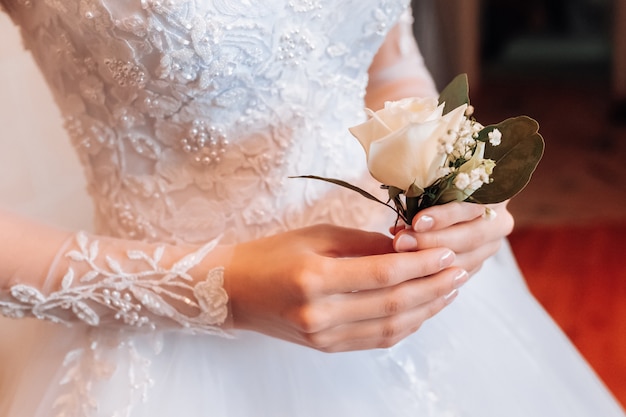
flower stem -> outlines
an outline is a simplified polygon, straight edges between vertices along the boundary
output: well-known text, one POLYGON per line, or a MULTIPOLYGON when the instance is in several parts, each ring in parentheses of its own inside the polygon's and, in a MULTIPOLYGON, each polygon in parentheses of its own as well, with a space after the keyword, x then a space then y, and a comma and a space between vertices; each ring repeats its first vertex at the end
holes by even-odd
POLYGON ((407 224, 411 225, 414 218, 421 209, 420 204, 421 196, 417 197, 406 197, 406 220, 407 224))

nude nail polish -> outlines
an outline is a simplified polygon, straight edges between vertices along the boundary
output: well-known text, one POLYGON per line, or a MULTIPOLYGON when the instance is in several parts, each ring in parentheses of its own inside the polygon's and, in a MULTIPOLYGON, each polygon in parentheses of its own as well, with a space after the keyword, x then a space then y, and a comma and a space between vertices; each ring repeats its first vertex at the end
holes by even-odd
POLYGON ((457 289, 461 288, 468 280, 469 279, 469 275, 466 271, 462 270, 454 277, 454 288, 457 289))
POLYGON ((424 232, 430 230, 434 225, 434 220, 431 216, 423 215, 418 218, 413 227, 413 230, 417 232, 424 232))
POLYGON ((451 265, 455 258, 455 253, 449 250, 445 252, 445 253, 440 259, 440 268, 442 269, 447 267, 451 265))
POLYGON ((446 303, 450 303, 455 299, 458 294, 458 290, 456 289, 453 290, 445 296, 444 295, 444 299, 446 303))
POLYGON ((412 236, 408 234, 404 233, 405 234, 400 235, 396 241, 395 245, 395 249, 400 252, 406 252, 413 251, 417 249, 417 240, 412 236))

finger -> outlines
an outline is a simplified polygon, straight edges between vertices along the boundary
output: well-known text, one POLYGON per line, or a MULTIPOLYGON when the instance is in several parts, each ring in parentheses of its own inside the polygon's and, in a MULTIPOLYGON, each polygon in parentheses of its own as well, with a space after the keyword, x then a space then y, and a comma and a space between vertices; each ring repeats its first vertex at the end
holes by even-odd
POLYGON ((326 327, 334 327, 347 322, 355 322, 370 319, 380 318, 404 313, 442 297, 461 287, 468 280, 469 275, 465 270, 458 268, 448 268, 432 276, 408 281, 393 287, 376 290, 364 291, 338 295, 328 299, 319 306, 319 315, 326 327))
POLYGON ((468 252, 457 255, 454 266, 465 269, 469 273, 470 277, 480 270, 485 260, 497 253, 501 247, 502 243, 502 239, 498 239, 481 246, 470 252, 468 252))
POLYGON ((394 238, 394 248, 400 252, 409 252, 418 251, 430 248, 441 247, 448 247, 455 252, 464 252, 472 250, 497 236, 497 232, 487 228, 481 227, 480 222, 485 220, 478 219, 468 223, 458 224, 442 230, 418 233, 407 230, 399 233, 394 238))
POLYGON ((411 227, 407 225, 404 221, 400 220, 401 221, 396 222, 393 226, 389 227, 389 230, 390 234, 394 235, 398 233, 400 231, 408 228, 410 229, 411 227))
POLYGON ((451 265, 455 258, 455 254, 451 250, 444 248, 434 248, 422 251, 409 253, 393 253, 354 258, 328 259, 323 267, 324 271, 322 275, 325 279, 323 287, 326 295, 378 289, 382 288, 391 287, 408 280, 432 275, 451 265))
POLYGON ((377 348, 389 348, 419 329, 424 322, 439 312, 453 301, 457 294, 456 290, 451 293, 409 311, 393 316, 362 321, 339 326, 317 333, 303 335, 306 344, 319 350, 330 352, 350 351, 377 348))
POLYGON ((408 230, 399 232, 393 239, 394 247, 397 251, 402 252, 412 251, 436 247, 446 247, 451 249, 458 254, 476 249, 480 246, 496 240, 499 240, 510 233, 513 227, 513 219, 509 212, 505 210, 501 210, 499 215, 494 220, 486 220, 482 216, 468 222, 460 223, 451 226, 446 229, 419 233, 408 230))
POLYGON ((489 207, 497 212, 501 212, 506 210, 507 202, 489 205, 482 205, 473 203, 459 202, 453 202, 441 205, 431 207, 422 211, 414 218, 412 226, 408 228, 403 224, 395 224, 389 228, 389 232, 394 236, 401 231, 407 229, 419 232, 433 231, 443 229, 455 224, 469 221, 484 216, 486 207, 489 207))
POLYGON ((484 213, 484 206, 478 204, 462 202, 453 202, 445 204, 434 206, 421 211, 414 219, 412 223, 412 229, 417 232, 434 231, 444 229, 455 224, 470 221, 479 217, 484 213))

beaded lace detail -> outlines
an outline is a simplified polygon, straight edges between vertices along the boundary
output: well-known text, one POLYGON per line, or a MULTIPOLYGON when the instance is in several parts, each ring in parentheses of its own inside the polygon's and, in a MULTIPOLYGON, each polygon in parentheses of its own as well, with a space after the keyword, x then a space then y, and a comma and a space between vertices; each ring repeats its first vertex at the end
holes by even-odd
MULTIPOLYGON (((369 177, 361 147, 347 129, 362 122, 367 69, 387 33, 410 3, 406 0, 5 0, 5 8, 22 32, 24 42, 44 74, 61 111, 68 134, 84 168, 95 209, 96 232, 135 240, 198 244, 221 237, 222 244, 243 241, 307 225, 325 222, 358 227, 369 226, 371 218, 380 219, 372 204, 354 204, 353 192, 320 182, 291 179, 287 177, 310 174, 340 178, 375 193, 378 185, 369 177)), ((160 254, 131 252, 116 258, 79 235, 69 254, 73 271, 66 273, 62 288, 46 292, 21 285, 13 286, 10 299, 0 301, 3 314, 11 316, 29 315, 61 321, 78 320, 100 326, 91 333, 95 338, 67 356, 62 383, 66 389, 54 408, 58 416, 94 415, 127 416, 144 399, 151 384, 148 363, 136 352, 132 338, 119 337, 118 347, 102 325, 110 323, 132 328, 167 328, 172 325, 204 332, 217 332, 226 312, 220 269, 212 271, 204 282, 193 286, 185 277, 188 270, 206 254, 207 246, 171 267, 159 265, 160 254), (117 368, 120 351, 128 354, 128 384, 132 398, 106 401, 93 392, 97 380, 109 381, 117 368)))
POLYGON ((101 255, 98 240, 89 240, 85 232, 76 234, 75 245, 63 256, 70 261, 62 280, 61 288, 46 295, 34 287, 21 284, 14 285, 0 302, 0 311, 6 316, 20 318, 29 315, 34 317, 68 324, 77 319, 91 326, 110 323, 136 328, 156 329, 177 326, 195 332, 223 334, 218 326, 224 323, 227 316, 228 296, 223 287, 223 268, 211 269, 203 281, 194 284, 189 270, 198 265, 218 242, 213 240, 196 251, 185 256, 168 268, 160 264, 166 247, 158 246, 152 255, 136 250, 126 252, 125 259, 116 259, 109 255, 101 255))
POLYGON ((9 0, 13 20, 21 26, 24 40, 46 76, 62 112, 66 128, 84 166, 96 210, 97 232, 126 238, 173 242, 203 242, 221 235, 226 244, 323 221, 355 226, 367 223, 366 210, 336 210, 329 207, 346 207, 353 196, 326 184, 287 179, 291 176, 311 174, 341 178, 369 189, 377 187, 369 178, 361 148, 346 129, 363 121, 363 100, 368 67, 385 34, 407 7, 409 0, 253 0, 249 1, 201 0, 48 0, 31 1, 9 0))

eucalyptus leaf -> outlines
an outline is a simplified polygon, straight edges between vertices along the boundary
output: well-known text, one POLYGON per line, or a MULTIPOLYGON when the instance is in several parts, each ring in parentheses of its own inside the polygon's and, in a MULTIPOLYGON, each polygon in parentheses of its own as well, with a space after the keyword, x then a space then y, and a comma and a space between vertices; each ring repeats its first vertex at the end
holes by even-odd
POLYGON ((319 180, 331 183, 351 190, 357 192, 366 198, 375 201, 388 207, 390 207, 389 205, 368 192, 347 182, 341 180, 311 175, 307 175, 303 176, 293 176, 288 178, 297 178, 312 179, 319 180))
POLYGON ((469 93, 469 84, 467 74, 461 74, 457 76, 444 88, 439 97, 439 105, 445 103, 443 114, 446 114, 458 107, 464 104, 470 104, 469 93))
POLYGON ((544 148, 544 141, 542 136, 538 133, 539 125, 534 119, 526 116, 521 116, 508 119, 496 125, 487 126, 479 132, 478 139, 486 142, 484 158, 495 160, 496 165, 491 176, 493 182, 484 185, 471 195, 469 200, 485 204, 502 202, 515 196, 527 185, 543 154, 544 148), (488 140, 488 134, 496 128, 502 133, 502 142, 497 146, 491 145, 488 140))

